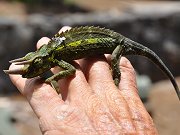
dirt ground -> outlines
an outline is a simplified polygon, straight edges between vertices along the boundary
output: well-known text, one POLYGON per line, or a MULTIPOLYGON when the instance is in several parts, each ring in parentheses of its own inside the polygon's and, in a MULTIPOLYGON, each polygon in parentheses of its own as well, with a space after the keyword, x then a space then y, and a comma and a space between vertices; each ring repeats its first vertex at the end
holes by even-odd
MULTIPOLYGON (((157 83, 153 85, 150 91, 149 100, 148 104, 150 105, 150 111, 152 112, 152 116, 160 135, 180 135, 180 131, 179 127, 180 123, 180 116, 179 118, 180 110, 179 101, 175 92, 169 80, 165 80, 157 83)), ((176 79, 180 87, 180 77, 176 78, 176 79)))

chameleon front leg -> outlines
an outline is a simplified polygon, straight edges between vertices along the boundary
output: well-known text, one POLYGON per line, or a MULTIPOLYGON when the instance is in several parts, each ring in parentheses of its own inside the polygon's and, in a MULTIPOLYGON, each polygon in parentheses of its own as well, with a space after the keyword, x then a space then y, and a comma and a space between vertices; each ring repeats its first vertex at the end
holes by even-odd
POLYGON ((122 55, 122 51, 123 49, 122 45, 118 45, 114 50, 112 54, 111 61, 111 65, 113 77, 114 82, 116 86, 118 86, 120 81, 121 74, 119 66, 120 59, 122 55))
POLYGON ((76 70, 74 66, 62 60, 58 61, 60 60, 55 60, 55 64, 56 64, 60 67, 64 69, 64 70, 57 73, 50 77, 45 80, 46 83, 50 83, 52 87, 56 90, 59 95, 60 91, 57 81, 58 83, 58 80, 66 77, 72 75, 74 75, 76 70))

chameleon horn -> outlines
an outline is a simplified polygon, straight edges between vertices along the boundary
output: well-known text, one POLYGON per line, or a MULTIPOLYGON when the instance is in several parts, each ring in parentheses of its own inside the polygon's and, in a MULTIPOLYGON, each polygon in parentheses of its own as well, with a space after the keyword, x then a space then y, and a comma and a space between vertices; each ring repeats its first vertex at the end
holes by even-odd
POLYGON ((7 74, 21 74, 21 75, 25 73, 25 71, 21 68, 17 69, 7 70, 2 70, 7 74))
POLYGON ((20 58, 9 61, 11 63, 24 61, 26 59, 23 57, 21 58, 20 58))
POLYGON ((15 65, 19 65, 28 64, 32 62, 32 60, 27 60, 29 61, 24 61, 15 63, 15 65))

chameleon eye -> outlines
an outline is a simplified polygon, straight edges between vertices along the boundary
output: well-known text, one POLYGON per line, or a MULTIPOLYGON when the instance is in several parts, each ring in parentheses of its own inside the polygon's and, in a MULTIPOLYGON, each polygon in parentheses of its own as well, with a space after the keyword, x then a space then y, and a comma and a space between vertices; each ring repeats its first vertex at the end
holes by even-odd
POLYGON ((42 64, 43 62, 44 61, 40 58, 36 58, 34 61, 35 64, 42 64))

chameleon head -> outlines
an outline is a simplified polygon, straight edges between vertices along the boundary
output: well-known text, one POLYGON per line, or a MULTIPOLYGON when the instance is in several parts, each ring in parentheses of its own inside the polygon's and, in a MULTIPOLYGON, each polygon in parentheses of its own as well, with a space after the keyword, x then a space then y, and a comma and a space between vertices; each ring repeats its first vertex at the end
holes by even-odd
POLYGON ((35 52, 31 52, 24 56, 24 57, 9 61, 10 63, 14 63, 16 65, 24 65, 23 67, 16 69, 8 70, 4 70, 5 73, 10 74, 20 74, 23 76, 21 77, 28 78, 32 78, 37 76, 40 75, 46 71, 50 69, 52 64, 49 64, 53 62, 52 61, 51 57, 48 56, 50 55, 47 55, 39 53, 37 51, 35 52))

